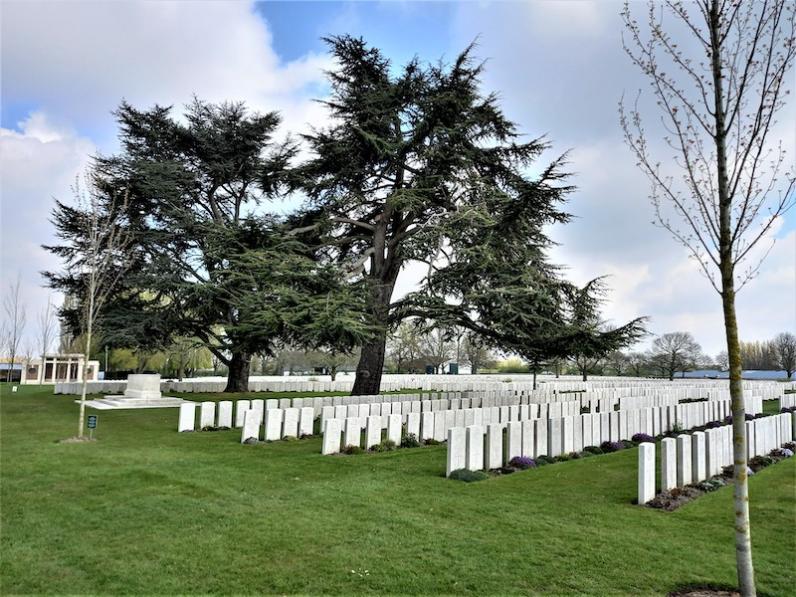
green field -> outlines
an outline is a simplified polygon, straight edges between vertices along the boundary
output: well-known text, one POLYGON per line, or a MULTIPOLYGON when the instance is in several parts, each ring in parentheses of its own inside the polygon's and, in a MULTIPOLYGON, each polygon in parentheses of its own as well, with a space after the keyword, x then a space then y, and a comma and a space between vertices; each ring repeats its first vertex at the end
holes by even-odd
MULTIPOLYGON (((177 409, 89 412, 99 414, 98 441, 91 444, 57 444, 57 440, 74 435, 78 408, 71 397, 51 395, 52 388, 25 387, 13 395, 4 386, 0 400, 2 500, 1 593, 253 593, 502 594, 515 593, 662 594, 687 584, 735 585, 731 488, 724 488, 670 513, 630 505, 636 490, 636 449, 562 463, 469 485, 444 479, 445 446, 352 456, 321 457, 320 438, 241 447, 239 431, 177 434, 177 409)), ((759 595, 793 595, 796 584, 796 458, 768 468, 751 478, 752 525, 759 595)))

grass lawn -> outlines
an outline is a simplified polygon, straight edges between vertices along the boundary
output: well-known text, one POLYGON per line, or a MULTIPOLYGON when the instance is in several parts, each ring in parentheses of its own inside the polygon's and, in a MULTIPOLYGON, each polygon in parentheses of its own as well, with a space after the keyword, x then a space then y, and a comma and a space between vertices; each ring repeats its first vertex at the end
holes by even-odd
MULTIPOLYGON (((0 403, 2 524, 0 574, 2 593, 412 593, 501 594, 516 593, 661 594, 689 584, 735 585, 731 488, 722 488, 670 514, 630 505, 636 491, 636 449, 568 462, 469 485, 444 479, 445 446, 345 457, 320 456, 320 438, 241 447, 239 431, 177 434, 177 409, 89 412, 99 415, 98 441, 91 444, 57 444, 56 440, 73 435, 78 413, 72 397, 52 395, 52 387, 23 387, 14 395, 3 385, 0 403)), ((796 584, 796 458, 770 467, 751 478, 752 527, 759 595, 793 595, 796 584)))

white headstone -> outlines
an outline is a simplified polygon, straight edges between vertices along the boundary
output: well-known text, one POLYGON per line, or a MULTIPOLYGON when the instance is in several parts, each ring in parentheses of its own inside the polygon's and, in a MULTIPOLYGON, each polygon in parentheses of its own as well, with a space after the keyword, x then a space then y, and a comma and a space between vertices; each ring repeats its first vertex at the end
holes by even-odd
POLYGON ((314 408, 310 406, 305 406, 300 408, 299 431, 299 436, 309 436, 313 435, 314 429, 314 408))
POLYGON ((661 488, 664 492, 677 486, 677 472, 676 449, 676 440, 673 438, 664 438, 661 442, 661 488))
POLYGON ((290 437, 298 437, 299 410, 294 408, 283 409, 283 430, 282 434, 283 438, 290 437))
POLYGON ((200 429, 211 428, 215 426, 215 402, 209 401, 205 401, 201 403, 200 410, 200 429))
POLYGON ((181 432, 195 431, 195 419, 196 403, 185 402, 179 405, 179 416, 178 431, 181 432))
POLYGON ((638 502, 640 505, 645 504, 655 497, 655 443, 642 443, 639 445, 638 458, 638 492, 637 490, 638 502))
POLYGON ((282 432, 283 410, 279 409, 266 409, 265 414, 265 435, 264 439, 267 441, 276 441, 282 439, 282 432))
POLYGON ((228 429, 232 428, 232 417, 233 403, 230 401, 220 401, 218 404, 218 427, 224 429, 228 429))
POLYGON ((419 441, 420 437, 420 414, 415 412, 411 412, 406 415, 407 417, 407 435, 414 435, 415 439, 419 441))
POLYGON ((322 454, 326 455, 340 453, 341 432, 339 419, 329 419, 326 424, 323 434, 322 449, 322 454))
POLYGON ((361 425, 359 417, 351 417, 346 419, 345 420, 345 435, 344 442, 346 447, 351 446, 361 447, 361 425))
POLYGON ((691 440, 691 436, 683 434, 676 437, 677 447, 677 466, 676 481, 679 488, 691 483, 693 477, 691 467, 692 459, 691 440))
POLYGON ((421 432, 420 440, 423 441, 433 439, 434 427, 434 421, 435 415, 432 411, 428 411, 421 414, 421 432))
POLYGON ((235 425, 236 429, 242 427, 244 423, 245 412, 250 409, 251 404, 249 400, 237 400, 236 402, 235 425))
POLYGON ((507 427, 505 446, 505 460, 508 464, 512 458, 522 455, 522 424, 517 421, 512 421, 507 424, 506 429, 507 427))
MULTIPOLYGON (((548 446, 546 454, 551 457, 559 456, 561 453, 563 444, 562 441, 562 418, 554 418, 549 420, 548 425, 548 446)), ((608 416, 606 412, 605 416, 608 416)))
POLYGON ((466 430, 462 427, 454 427, 448 430, 447 451, 447 457, 446 476, 450 476, 452 471, 462 469, 466 467, 466 430))
POLYGON ((366 439, 365 448, 370 449, 381 444, 381 436, 382 432, 381 415, 371 415, 367 417, 366 430, 366 439))
POLYGON ((691 463, 692 479, 692 483, 696 484, 707 478, 706 471, 705 435, 702 430, 693 433, 691 440, 691 448, 692 458, 691 463))
POLYGON ((479 470, 483 470, 484 466, 484 433, 483 428, 479 425, 473 425, 466 428, 466 468, 473 471, 479 470))
POLYGON ((259 440, 260 421, 258 412, 253 410, 247 410, 244 419, 244 425, 242 429, 241 439, 241 443, 244 443, 249 440, 259 440))
POLYGON ((401 414, 392 414, 388 415, 387 436, 387 440, 394 442, 398 446, 401 442, 401 430, 402 432, 401 418, 401 414))
POLYGON ((488 469, 495 469, 503 467, 503 426, 498 423, 492 423, 487 428, 485 458, 485 467, 488 469))

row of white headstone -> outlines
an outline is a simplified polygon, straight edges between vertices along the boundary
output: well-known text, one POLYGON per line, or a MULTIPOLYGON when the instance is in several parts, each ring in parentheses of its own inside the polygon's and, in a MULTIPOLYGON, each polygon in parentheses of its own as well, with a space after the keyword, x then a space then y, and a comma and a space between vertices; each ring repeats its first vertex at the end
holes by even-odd
MULTIPOLYGON (((451 429, 476 427, 482 442, 487 444, 487 452, 495 457, 488 463, 479 462, 466 465, 493 468, 499 468, 516 456, 535 457, 539 455, 557 456, 566 453, 581 451, 584 447, 622 439, 630 439, 637 433, 656 435, 670 431, 677 425, 681 427, 686 423, 692 427, 723 419, 729 411, 729 402, 717 401, 712 403, 692 403, 683 405, 549 418, 539 416, 544 405, 529 405, 476 409, 412 412, 397 420, 406 426, 405 432, 422 441, 427 440, 446 441, 451 429)), ((354 433, 354 429, 364 430, 370 419, 379 420, 382 429, 387 426, 384 415, 342 417, 342 411, 341 416, 322 419, 321 429, 324 435, 322 454, 332 454, 349 445, 362 447, 361 440, 354 433), (347 431, 342 445, 340 435, 347 431)), ((449 459, 457 463, 466 449, 463 445, 448 445, 449 459)), ((365 447, 373 446, 366 438, 365 447)))
MULTIPOLYGON (((684 429, 702 426, 710 422, 721 421, 730 413, 730 401, 711 401, 604 413, 589 413, 578 416, 552 419, 508 420, 478 420, 453 427, 468 429, 472 426, 477 427, 473 432, 459 431, 451 444, 448 428, 448 474, 454 470, 451 466, 475 470, 499 468, 506 465, 516 456, 525 456, 533 458, 543 455, 552 457, 582 450, 588 446, 598 446, 604 442, 631 439, 637 432, 653 436, 669 432, 677 428, 684 429), (468 448, 467 432, 471 434, 471 444, 479 434, 485 449, 478 452, 475 448, 468 448), (473 453, 475 461, 468 461, 466 455, 473 453), (484 453, 483 460, 477 456, 484 453)), ((753 400, 749 399, 747 405, 751 410, 753 400)))
POLYGON ((780 399, 780 408, 796 408, 796 393, 787 394, 783 395, 780 399))
MULTIPOLYGON (((323 433, 322 454, 327 455, 339 453, 345 447, 362 447, 363 437, 362 420, 358 417, 343 419, 328 419, 323 433)), ((369 416, 365 418, 365 434, 364 443, 366 448, 371 448, 382 443, 384 439, 391 441, 397 446, 402 442, 402 430, 401 415, 397 414, 386 415, 387 423, 385 428, 382 423, 382 416, 378 415, 369 416)), ((420 417, 420 413, 411 413, 407 416, 412 421, 420 417)))
MULTIPOLYGON (((666 438, 661 441, 660 480, 658 487, 663 491, 698 483, 721 473, 722 468, 733 464, 732 425, 681 435, 676 438, 666 438)), ((796 413, 782 413, 745 422, 747 435, 747 459, 767 454, 773 450, 793 440, 796 435, 796 413)), ((642 442, 639 446, 638 463, 638 504, 645 504, 656 497, 656 444, 642 442)))

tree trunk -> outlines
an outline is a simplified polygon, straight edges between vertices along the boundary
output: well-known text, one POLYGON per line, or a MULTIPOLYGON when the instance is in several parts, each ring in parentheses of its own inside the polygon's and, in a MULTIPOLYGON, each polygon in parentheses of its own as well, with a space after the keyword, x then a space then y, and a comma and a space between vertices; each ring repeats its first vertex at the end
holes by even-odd
POLYGON ((233 352, 229 363, 227 385, 224 392, 248 392, 248 383, 250 364, 250 355, 243 352, 233 352))
POLYGON ((336 366, 332 366, 330 369, 330 373, 331 381, 334 382, 336 378, 337 371, 337 367, 336 366))
POLYGON ((386 329, 377 333, 373 340, 367 343, 362 347, 360 359, 357 366, 355 380, 351 394, 354 395, 374 395, 379 393, 386 348, 386 340, 387 336, 386 329))
POLYGON ((90 289, 89 309, 87 319, 87 329, 84 353, 84 358, 79 415, 79 423, 78 438, 83 438, 84 434, 86 401, 88 364, 90 356, 93 328, 93 321, 95 294, 95 287, 92 282, 90 289))
POLYGON ((724 290, 722 296, 729 361, 729 379, 733 424, 734 490, 735 531, 736 558, 739 584, 742 595, 749 596, 756 594, 752 556, 749 508, 747 465, 747 443, 745 417, 745 407, 742 386, 742 371, 740 353, 740 346, 735 308, 733 276, 729 276, 729 285, 725 286, 723 274, 723 284, 724 290))

